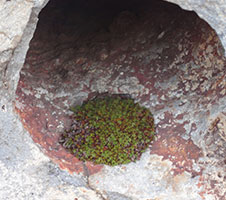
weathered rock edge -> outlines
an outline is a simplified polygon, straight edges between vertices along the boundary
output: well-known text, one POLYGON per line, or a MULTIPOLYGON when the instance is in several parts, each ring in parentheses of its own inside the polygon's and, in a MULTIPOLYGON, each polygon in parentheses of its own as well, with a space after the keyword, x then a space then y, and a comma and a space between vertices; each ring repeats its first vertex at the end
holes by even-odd
POLYGON ((0 103, 1 109, 11 109, 11 104, 14 99, 17 86, 19 79, 19 75, 20 71, 23 66, 26 56, 26 54, 29 48, 29 43, 32 38, 35 31, 38 20, 38 16, 43 7, 48 3, 48 0, 25 1, 19 0, 21 1, 0 1, 0 21, 3 23, 0 23, 0 39, 1 43, 0 50, 0 97, 1 95, 0 103))

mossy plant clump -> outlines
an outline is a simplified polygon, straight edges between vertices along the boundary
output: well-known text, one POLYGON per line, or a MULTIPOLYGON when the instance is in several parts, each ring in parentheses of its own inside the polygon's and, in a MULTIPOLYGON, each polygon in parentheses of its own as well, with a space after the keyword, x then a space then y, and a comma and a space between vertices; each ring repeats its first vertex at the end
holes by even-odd
POLYGON ((135 103, 132 99, 126 98, 108 96, 103 98, 97 98, 83 103, 83 105, 71 109, 74 113, 73 118, 73 122, 70 130, 65 132, 60 139, 60 143, 73 154, 82 161, 91 161, 97 164, 105 164, 113 166, 121 164, 126 164, 140 158, 141 155, 149 145, 154 138, 155 132, 153 116, 149 110, 140 106, 139 104, 135 103))

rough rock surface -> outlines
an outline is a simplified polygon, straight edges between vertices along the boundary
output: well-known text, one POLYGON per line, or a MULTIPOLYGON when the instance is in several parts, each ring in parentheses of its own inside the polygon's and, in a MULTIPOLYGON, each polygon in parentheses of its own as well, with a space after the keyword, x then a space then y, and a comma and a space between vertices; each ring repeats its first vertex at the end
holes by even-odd
POLYGON ((30 39, 32 38, 38 19, 38 15, 43 6, 45 5, 44 0, 30 1, 24 1, 20 0, 14 1, 10 1, 0 0, 0 39, 1 43, 0 48, 0 89, 0 94, 1 98, 0 101, 0 105, 6 107, 6 104, 14 99, 15 92, 19 78, 19 73, 23 65, 29 45, 30 39))
POLYGON ((21 199, 20 200, 30 199, 38 200, 42 199, 51 200, 65 200, 78 198, 87 200, 94 199, 98 200, 100 199, 96 193, 87 186, 85 178, 80 175, 69 175, 65 172, 62 171, 51 162, 50 159, 43 155, 36 145, 35 146, 27 133, 23 128, 17 117, 9 111, 7 111, 7 118, 4 112, 0 111, 0 133, 1 139, 0 143, 1 147, 0 156, 0 198, 3 200, 21 199))
POLYGON ((30 1, 18 0, 12 1, 0 0, 0 200, 21 200, 30 199, 38 200, 77 199, 75 198, 88 200, 92 199, 97 200, 102 199, 93 190, 88 187, 84 177, 78 175, 72 176, 62 171, 45 156, 34 143, 27 132, 23 128, 20 120, 15 114, 12 104, 19 78, 19 73, 24 63, 30 40, 35 30, 38 19, 38 14, 47 1, 42 0, 30 1))
POLYGON ((210 24, 210 25, 217 33, 222 43, 226 50, 226 25, 225 21, 226 17, 226 1, 224 0, 204 0, 206 1, 198 0, 185 0, 187 1, 181 0, 165 0, 174 3, 178 5, 182 8, 186 10, 189 10, 194 11, 203 19, 210 24))
MULTIPOLYGON (((51 12, 43 10, 43 22, 34 37, 24 66, 21 72, 18 88, 19 73, 23 65, 28 46, 37 22, 37 15, 47 1, 8 1, 0 0, 0 141, 0 199, 80 199, 138 200, 159 199, 224 199, 226 192, 225 146, 226 134, 226 101, 225 96, 226 62, 223 56, 223 49, 215 32, 193 13, 180 11, 171 6, 161 7, 152 12, 145 12, 137 17, 137 13, 144 9, 120 12, 109 21, 112 13, 108 12, 106 17, 95 15, 86 15, 78 10, 76 14, 69 12, 62 17, 62 11, 56 4, 49 8, 51 12), (117 93, 129 93, 141 104, 151 109, 155 116, 158 138, 138 162, 119 167, 95 166, 91 163, 82 163, 65 152, 57 143, 58 136, 70 123, 68 109, 70 105, 77 104, 99 92, 106 91, 117 93), (24 129, 12 106, 12 101, 17 87, 17 98, 14 103, 24 126, 29 132, 24 129), (74 174, 61 171, 52 161, 74 174), (43 155, 40 149, 53 160, 43 155)), ((225 10, 226 1, 188 1, 173 1, 185 9, 194 10, 214 28, 225 46, 225 10)))

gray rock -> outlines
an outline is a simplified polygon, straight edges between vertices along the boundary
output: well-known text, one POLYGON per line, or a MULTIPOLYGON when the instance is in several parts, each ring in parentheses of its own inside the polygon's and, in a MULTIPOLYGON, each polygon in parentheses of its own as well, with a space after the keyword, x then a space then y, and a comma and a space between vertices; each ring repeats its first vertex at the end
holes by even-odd
POLYGON ((64 200, 80 198, 88 200, 93 199, 99 200, 100 199, 93 190, 88 188, 84 177, 80 175, 70 175, 67 173, 62 171, 46 157, 32 141, 27 132, 23 128, 19 119, 10 109, 6 112, 0 111, 0 147, 1 145, 0 154, 0 196, 2 200, 10 200, 14 199, 23 200, 27 199, 30 200, 59 200, 66 199, 64 200))
MULTIPOLYGON (((170 173, 172 168, 171 162, 167 160, 163 160, 161 156, 153 155, 149 156, 148 151, 144 154, 141 160, 136 163, 131 163, 125 168, 122 166, 114 168, 106 167, 103 172, 89 177, 89 184, 84 176, 75 174, 70 175, 66 172, 62 171, 43 154, 24 129, 20 121, 14 112, 13 107, 13 102, 15 98, 15 93, 19 79, 19 75, 20 71, 23 66, 30 41, 33 36, 38 20, 38 15, 42 8, 47 4, 48 0, 36 0, 32 1, 16 0, 0 0, 0 198, 3 200, 33 200, 64 200, 72 199, 87 200, 103 200, 104 198, 112 200, 128 200, 132 199, 137 200, 149 198, 170 199, 181 199, 187 196, 189 200, 197 200, 201 197, 197 195, 200 189, 197 184, 199 176, 192 178, 192 174, 188 173, 183 173, 175 177, 170 173), (102 191, 102 195, 97 191, 102 191), (181 184, 179 188, 177 184, 181 184)), ((226 49, 226 0, 166 0, 175 3, 185 10, 193 10, 202 18, 216 31, 225 49, 226 49)), ((211 149, 205 149, 208 156, 200 160, 201 165, 196 167, 198 172, 203 163, 208 163, 209 168, 205 168, 205 173, 223 180, 225 177, 212 164, 218 162, 215 157, 211 160, 211 149)), ((122 83, 119 81, 115 84, 119 86, 123 91, 132 90, 135 96, 139 90, 146 94, 145 88, 138 88, 137 80, 129 80, 122 83), (131 86, 130 81, 134 82, 131 86)), ((225 118, 221 113, 220 118, 219 128, 221 137, 225 142, 225 118)), ((199 137, 195 135, 190 136, 204 147, 206 142, 211 145, 213 142, 211 132, 210 132, 205 142, 201 141, 199 137)), ((225 112, 225 106, 219 105, 220 107, 211 109, 211 116, 216 117, 221 109, 225 112)), ((220 143, 223 147, 222 140, 216 138, 216 142, 220 143)), ((102 83, 102 80, 96 80, 96 84, 102 83)), ((218 148, 216 144, 210 147, 214 149, 218 148)), ((195 90, 195 81, 191 87, 195 90)), ((225 104, 224 100, 218 104, 225 104)), ((215 197, 209 195, 210 199, 215 197)), ((220 187, 225 188, 225 184, 220 187)))
POLYGON ((15 91, 19 80, 19 73, 24 63, 26 54, 29 47, 29 43, 32 37, 36 27, 40 10, 44 7, 48 0, 26 1, 4 1, 4 0, 0 2, 0 59, 0 95, 1 97, 0 106, 6 106, 7 102, 11 102, 14 98, 15 91))
POLYGON ((45 6, 48 0, 25 1, 21 0, 13 1, 0 0, 0 5, 0 147, 0 199, 5 200, 9 199, 28 200, 39 200, 76 199, 76 198, 89 200, 90 199, 100 199, 95 192, 87 187, 85 179, 80 175, 70 175, 60 170, 45 156, 33 142, 26 131, 24 130, 18 117, 14 114, 12 101, 14 100, 15 92, 19 78, 19 73, 23 65, 27 51, 29 47, 29 43, 32 37, 36 27, 40 10, 45 6))

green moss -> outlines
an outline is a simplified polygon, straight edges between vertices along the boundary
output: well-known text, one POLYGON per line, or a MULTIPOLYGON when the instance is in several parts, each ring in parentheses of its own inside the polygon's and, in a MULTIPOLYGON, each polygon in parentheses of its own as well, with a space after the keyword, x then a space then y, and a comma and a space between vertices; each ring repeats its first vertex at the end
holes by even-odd
POLYGON ((140 158, 141 155, 149 145, 154 138, 155 133, 154 124, 154 120, 149 110, 140 106, 131 99, 126 98, 108 96, 103 98, 96 98, 72 109, 74 113, 73 118, 73 122, 70 130, 65 132, 60 139, 61 144, 79 159, 83 161, 91 161, 97 164, 105 164, 113 166, 121 164, 125 164, 140 158))

